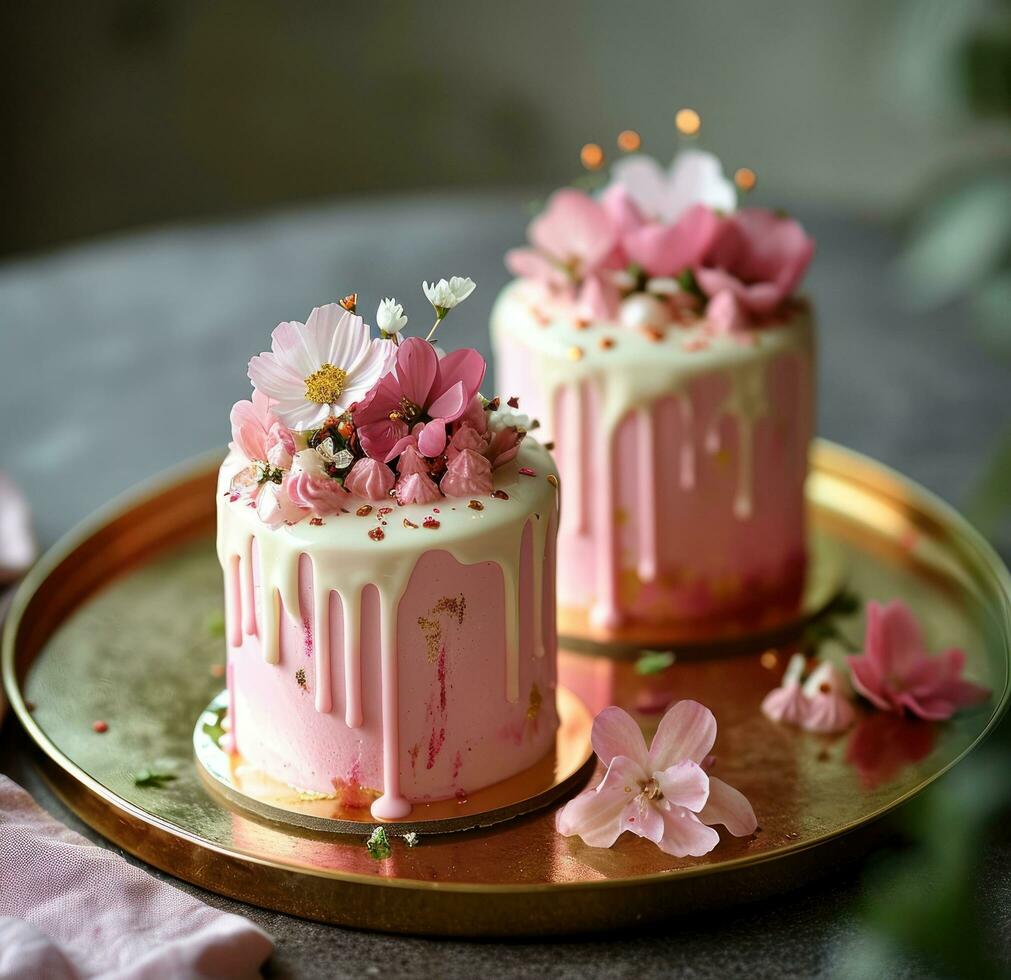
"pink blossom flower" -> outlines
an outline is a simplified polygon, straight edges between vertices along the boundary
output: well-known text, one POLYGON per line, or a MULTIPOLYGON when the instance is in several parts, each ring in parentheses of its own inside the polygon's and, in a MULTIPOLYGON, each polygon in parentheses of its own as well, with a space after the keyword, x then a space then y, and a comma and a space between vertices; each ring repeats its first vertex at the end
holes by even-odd
POLYGON ((957 709, 984 701, 991 695, 988 689, 962 679, 966 656, 961 649, 949 649, 933 656, 927 653, 919 626, 907 605, 898 599, 883 606, 875 602, 869 603, 864 653, 847 658, 855 689, 880 709, 902 713, 907 711, 925 720, 943 720, 951 717, 957 709))
POLYGON ((845 676, 830 662, 824 661, 809 677, 803 688, 803 694, 807 702, 806 710, 800 724, 806 731, 822 733, 834 733, 846 730, 851 726, 855 718, 855 711, 848 695, 848 686, 845 676))
POLYGON ((716 240, 721 228, 721 220, 714 211, 702 204, 694 204, 669 223, 650 219, 640 211, 625 188, 619 184, 614 184, 602 196, 602 202, 619 229, 621 246, 628 260, 640 266, 650 277, 663 278, 675 276, 701 262, 716 240))
POLYGON ((578 300, 592 317, 610 318, 619 296, 607 278, 606 270, 620 267, 624 262, 617 254, 618 231, 604 206, 582 191, 566 188, 553 194, 544 212, 532 221, 528 228, 528 238, 532 247, 511 250, 506 257, 506 264, 515 275, 540 281, 557 289, 573 288, 577 290, 578 300))
POLYGON ((290 430, 271 412, 271 400, 260 391, 254 389, 251 401, 243 400, 235 403, 230 414, 233 442, 249 461, 267 461, 272 466, 286 470, 290 465, 295 446, 290 430))
POLYGON ((490 461, 472 449, 464 449, 456 455, 449 464, 440 484, 441 492, 448 497, 458 497, 490 494, 493 488, 492 465, 490 461))
POLYGON ((474 349, 457 350, 440 359, 431 343, 411 336, 397 348, 395 368, 380 379, 355 409, 354 418, 361 444, 367 455, 384 462, 394 459, 406 445, 415 444, 423 455, 433 457, 442 455, 447 443, 447 427, 467 411, 484 377, 486 364, 482 356, 474 349))
POLYGON ((670 708, 662 719, 649 751, 638 724, 623 710, 614 706, 604 709, 594 720, 591 736, 594 749, 607 770, 599 785, 570 801, 556 816, 556 829, 565 836, 580 836, 588 846, 610 847, 625 830, 653 841, 665 852, 679 857, 706 855, 720 840, 711 824, 723 823, 734 836, 747 836, 758 827, 754 812, 744 795, 706 772, 713 762, 709 754, 716 737, 716 720, 708 709, 694 701, 681 701, 670 708))
POLYGON ((291 470, 285 480, 285 488, 293 504, 309 511, 315 516, 322 517, 339 513, 349 499, 350 495, 340 482, 329 475, 325 469, 325 462, 321 454, 314 449, 306 449, 295 454, 291 470))
POLYGON ((333 303, 313 310, 305 323, 283 322, 271 334, 271 351, 253 357, 249 363, 249 377, 257 389, 273 400, 272 412, 292 429, 302 431, 319 426, 329 415, 341 415, 365 394, 389 370, 397 347, 390 341, 370 338, 370 331, 361 318, 333 303))
POLYGON ((808 700, 803 691, 801 682, 806 663, 803 655, 798 653, 792 656, 779 686, 768 693, 762 701, 762 712, 773 721, 786 724, 801 725, 805 719, 808 707, 808 700))
POLYGON ((776 310, 798 285, 813 255, 814 243, 796 221, 765 209, 743 209, 724 221, 718 237, 707 255, 695 269, 696 281, 709 298, 728 290, 734 295, 743 310, 754 315, 768 314, 776 310))
POLYGON ((373 501, 385 500, 389 496, 395 482, 394 474, 387 464, 369 457, 365 457, 355 462, 344 481, 345 489, 357 498, 373 501))

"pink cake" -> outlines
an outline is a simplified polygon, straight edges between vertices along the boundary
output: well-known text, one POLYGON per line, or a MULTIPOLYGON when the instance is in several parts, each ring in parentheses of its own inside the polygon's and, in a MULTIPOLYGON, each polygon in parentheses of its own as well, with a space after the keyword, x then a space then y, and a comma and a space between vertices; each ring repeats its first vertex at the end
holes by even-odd
POLYGON ((736 193, 714 157, 694 150, 680 155, 667 173, 647 156, 627 157, 615 166, 610 185, 596 197, 570 188, 557 192, 529 229, 530 247, 511 251, 506 262, 518 277, 499 297, 491 319, 499 390, 518 397, 525 411, 541 420, 540 437, 551 441, 566 491, 559 532, 558 616, 563 632, 592 635, 665 635, 767 615, 771 606, 795 604, 802 589, 806 564, 804 488, 814 400, 812 327, 807 305, 792 295, 812 255, 813 243, 794 221, 766 210, 736 208, 736 193))
MULTIPOLYGON (((334 304, 314 310, 306 323, 283 323, 273 332, 272 351, 250 361, 253 401, 238 403, 232 412, 233 444, 219 474, 218 549, 226 586, 228 720, 225 746, 255 768, 303 792, 332 797, 384 819, 406 816, 414 803, 462 796, 528 768, 553 749, 556 727, 555 546, 558 478, 550 457, 503 409, 477 395, 485 364, 476 350, 441 355, 427 340, 399 337, 405 318, 394 300, 377 314, 383 337, 373 340, 359 316, 334 304)), ((438 320, 460 299, 449 293, 434 294, 438 320)), ((466 293, 464 280, 439 284, 466 293)))

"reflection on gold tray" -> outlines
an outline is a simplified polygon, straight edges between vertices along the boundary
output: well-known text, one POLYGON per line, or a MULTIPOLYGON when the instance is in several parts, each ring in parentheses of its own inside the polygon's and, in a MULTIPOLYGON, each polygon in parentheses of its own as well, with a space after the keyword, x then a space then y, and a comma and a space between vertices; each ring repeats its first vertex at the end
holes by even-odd
POLYGON ((824 612, 838 596, 845 583, 845 570, 839 553, 830 536, 819 532, 817 526, 808 536, 809 561, 802 595, 793 601, 767 606, 758 614, 743 618, 724 616, 717 619, 660 626, 651 624, 629 624, 613 631, 592 625, 586 609, 558 608, 558 628, 562 645, 569 650, 582 650, 619 659, 636 659, 643 649, 675 652, 681 657, 725 655, 762 649, 795 639, 807 623, 824 612))
POLYGON ((369 806, 347 807, 334 798, 302 793, 274 779, 221 749, 205 728, 217 724, 227 706, 227 693, 222 691, 199 717, 193 733, 194 750, 199 769, 211 789, 221 794, 229 802, 259 816, 303 828, 331 833, 369 834, 380 821, 387 827, 390 837, 409 833, 434 834, 488 827, 547 806, 575 788, 581 788, 590 772, 593 753, 590 744, 591 716, 578 697, 563 688, 557 691, 559 726, 554 749, 535 765, 512 777, 469 794, 466 798, 415 804, 407 818, 378 821, 370 815, 369 806))
MULTIPOLYGON (((553 805, 487 829, 426 836, 416 848, 394 839, 390 858, 373 860, 360 837, 287 826, 248 815, 208 792, 191 757, 193 721, 220 688, 224 640, 207 626, 221 611, 221 577, 213 549, 215 459, 206 458, 115 503, 55 547, 31 573, 15 600, 5 634, 2 668, 11 706, 38 749, 39 763, 61 797, 87 822, 125 849, 181 878, 248 902, 334 923, 393 931, 468 936, 539 935, 640 925, 791 888, 867 850, 879 817, 914 795, 979 743, 1007 707, 1010 579, 992 550, 949 508, 890 470, 824 442, 816 447, 808 490, 813 526, 842 561, 848 587, 865 598, 903 598, 916 610, 934 647, 957 645, 967 650, 969 675, 994 689, 990 703, 934 727, 884 714, 863 714, 854 729, 838 737, 805 735, 770 723, 758 711, 762 695, 776 683, 789 649, 681 661, 659 674, 639 676, 634 663, 585 654, 561 656, 561 683, 585 699, 593 712, 608 703, 622 704, 650 730, 670 699, 695 697, 712 707, 719 723, 716 772, 752 799, 761 827, 750 839, 728 837, 703 858, 672 858, 642 839, 624 835, 611 850, 594 849, 555 833, 553 805), (135 785, 135 773, 153 767, 178 776, 161 788, 135 785), (91 727, 99 718, 109 725, 102 735, 91 727)), ((863 626, 855 616, 841 625, 857 639, 863 626)))

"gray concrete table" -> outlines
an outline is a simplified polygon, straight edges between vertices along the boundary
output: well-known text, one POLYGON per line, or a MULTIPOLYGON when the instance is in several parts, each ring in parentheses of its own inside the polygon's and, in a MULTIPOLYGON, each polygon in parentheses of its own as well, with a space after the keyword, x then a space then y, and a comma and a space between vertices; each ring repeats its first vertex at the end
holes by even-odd
MULTIPOLYGON (((444 345, 471 344, 489 354, 487 323, 493 297, 508 278, 500 256, 523 237, 525 196, 515 194, 384 198, 281 212, 223 225, 176 227, 107 240, 0 264, 0 462, 30 495, 44 545, 116 494, 165 467, 228 441, 228 408, 249 391, 244 366, 280 319, 303 319, 311 307, 357 290, 368 320, 380 296, 396 294, 419 328, 429 322, 419 281, 458 273, 476 279, 479 291, 442 328, 444 345)), ((964 310, 956 307, 925 316, 902 310, 888 278, 896 247, 888 233, 866 222, 800 212, 820 247, 808 281, 820 322, 820 433, 893 465, 954 503, 961 504, 1007 417, 1007 374, 975 344, 964 310)), ((551 943, 470 943, 384 936, 323 926, 252 908, 182 885, 216 906, 248 914, 276 937, 278 949, 270 970, 278 976, 459 975, 641 976, 831 975, 858 935, 859 871, 836 869, 830 882, 758 907, 748 906, 639 936, 551 943)), ((0 768, 27 787, 47 809, 93 839, 98 839, 52 797, 27 760, 8 723, 0 752, 0 768)), ((1011 844, 987 854, 987 880, 1009 925, 1011 844)))

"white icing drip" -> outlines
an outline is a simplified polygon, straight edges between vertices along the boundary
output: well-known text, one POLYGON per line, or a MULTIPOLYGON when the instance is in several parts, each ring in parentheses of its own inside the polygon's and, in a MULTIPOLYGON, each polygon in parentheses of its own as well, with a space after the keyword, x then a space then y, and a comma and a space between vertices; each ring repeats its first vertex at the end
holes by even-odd
POLYGON ((679 480, 681 488, 687 491, 694 488, 696 476, 695 444, 694 437, 694 409, 690 394, 686 389, 679 394, 678 401, 681 434, 679 464, 679 480))
POLYGON ((353 729, 363 726, 363 716, 361 686, 360 634, 360 623, 362 592, 360 588, 341 590, 340 599, 342 607, 345 690, 345 722, 348 727, 353 729))
POLYGON ((313 571, 313 622, 312 626, 313 650, 315 665, 315 706, 317 711, 328 714, 333 709, 332 679, 332 668, 330 644, 330 591, 320 586, 322 576, 315 565, 313 571))
POLYGON ((738 477, 733 506, 735 516, 742 521, 750 518, 753 512, 754 458, 754 441, 757 422, 768 414, 769 408, 765 378, 766 366, 763 362, 756 362, 734 372, 730 377, 730 390, 721 412, 735 419, 738 433, 737 450, 738 477))
POLYGON ((362 592, 368 585, 377 588, 380 604, 384 751, 384 794, 373 807, 376 817, 402 810, 399 782, 396 625, 399 603, 419 559, 430 550, 445 550, 464 566, 488 562, 498 564, 503 580, 506 698, 513 703, 519 701, 520 635, 520 579, 524 527, 531 526, 534 595, 533 650, 543 657, 545 607, 543 592, 543 567, 547 551, 549 529, 556 527, 557 493, 547 477, 557 475, 548 453, 532 439, 526 439, 516 460, 494 472, 495 490, 506 490, 509 499, 482 497, 483 509, 471 509, 463 499, 442 499, 435 506, 415 505, 394 508, 381 526, 375 503, 370 515, 359 517, 355 512, 361 501, 351 502, 348 513, 326 518, 321 527, 307 521, 271 530, 243 500, 229 501, 227 491, 232 475, 248 463, 236 453, 228 457, 219 474, 218 553, 227 576, 237 566, 241 584, 233 620, 242 620, 247 634, 259 633, 264 660, 275 665, 280 659, 280 607, 302 627, 299 600, 299 563, 302 553, 310 556, 313 572, 313 631, 316 662, 316 709, 332 711, 332 660, 329 606, 331 592, 338 592, 342 610, 345 687, 345 722, 350 729, 363 725, 360 622, 362 592), (253 583, 253 546, 259 565, 260 621, 257 629, 253 583), (370 539, 367 532, 379 525, 385 537, 378 541, 370 539), (441 524, 436 530, 423 527, 424 519, 433 517, 441 524), (520 475, 519 467, 533 469, 535 476, 520 475))
POLYGON ((638 572, 640 579, 646 582, 652 582, 657 576, 657 523, 656 448, 652 406, 637 410, 636 426, 639 467, 638 491, 639 495, 637 520, 639 533, 639 549, 638 572))

